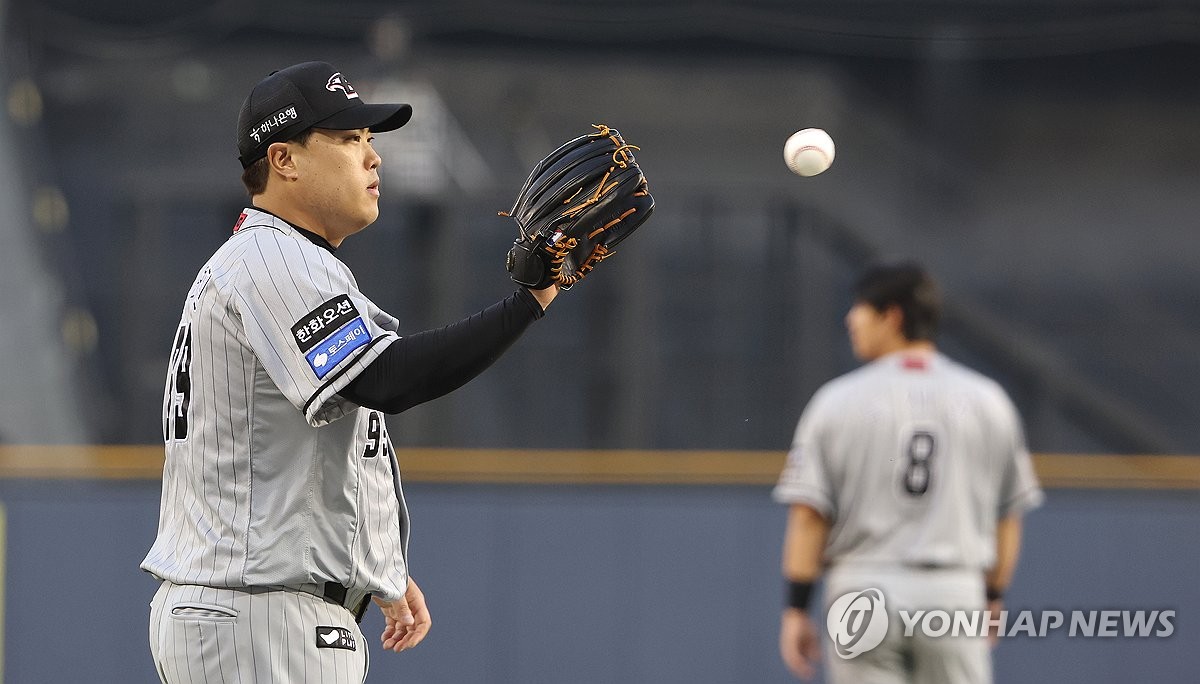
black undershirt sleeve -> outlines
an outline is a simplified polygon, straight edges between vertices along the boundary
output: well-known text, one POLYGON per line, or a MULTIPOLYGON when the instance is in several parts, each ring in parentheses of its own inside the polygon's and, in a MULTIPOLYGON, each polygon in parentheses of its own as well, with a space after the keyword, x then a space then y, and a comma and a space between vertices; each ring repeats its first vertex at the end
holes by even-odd
POLYGON ((400 338, 390 345, 338 394, 344 398, 361 406, 394 414, 453 391, 484 371, 520 336, 531 323, 544 315, 542 307, 528 290, 522 288, 503 300, 467 318, 444 327, 400 338))

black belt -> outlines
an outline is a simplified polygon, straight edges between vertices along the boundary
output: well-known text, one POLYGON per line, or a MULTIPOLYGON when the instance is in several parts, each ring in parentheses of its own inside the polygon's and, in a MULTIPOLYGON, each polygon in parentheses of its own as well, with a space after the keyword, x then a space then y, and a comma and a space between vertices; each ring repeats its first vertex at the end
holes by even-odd
POLYGON ((370 601, 371 595, 369 592, 359 601, 357 605, 347 605, 346 601, 349 590, 344 586, 336 582, 328 581, 324 583, 322 597, 326 600, 346 608, 353 614, 357 623, 361 623, 364 614, 370 601))

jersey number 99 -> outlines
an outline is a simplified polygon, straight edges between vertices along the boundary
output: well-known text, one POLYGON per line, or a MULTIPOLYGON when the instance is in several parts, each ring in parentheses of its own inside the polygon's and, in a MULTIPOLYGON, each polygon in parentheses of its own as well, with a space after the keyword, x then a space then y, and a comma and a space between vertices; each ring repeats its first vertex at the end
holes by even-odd
POLYGON ((190 368, 191 364, 191 337, 190 324, 179 327, 172 351, 169 372, 165 392, 163 417, 164 437, 165 441, 177 441, 186 439, 188 435, 189 419, 189 410, 191 394, 190 368))

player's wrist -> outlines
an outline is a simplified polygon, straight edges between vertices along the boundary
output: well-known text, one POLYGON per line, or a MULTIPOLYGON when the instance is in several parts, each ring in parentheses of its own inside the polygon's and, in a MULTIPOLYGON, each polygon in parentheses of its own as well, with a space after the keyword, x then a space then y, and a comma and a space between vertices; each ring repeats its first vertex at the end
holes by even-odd
POLYGON ((785 582, 785 606, 805 612, 807 612, 814 592, 815 583, 810 581, 799 581, 789 580, 785 582))
POLYGON ((1003 589, 990 586, 985 587, 985 597, 987 602, 990 603, 997 601, 1002 601, 1005 593, 1003 589))
POLYGON ((560 291, 559 285, 552 284, 543 289, 537 289, 525 288, 525 291, 528 292, 540 307, 543 312, 547 309, 551 302, 556 298, 560 291))

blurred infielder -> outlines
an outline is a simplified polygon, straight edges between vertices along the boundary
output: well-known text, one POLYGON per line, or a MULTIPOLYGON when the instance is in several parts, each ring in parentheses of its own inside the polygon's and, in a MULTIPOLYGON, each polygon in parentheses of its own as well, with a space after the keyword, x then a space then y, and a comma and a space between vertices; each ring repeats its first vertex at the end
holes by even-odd
POLYGON ((834 684, 970 684, 991 682, 990 648, 984 638, 905 636, 895 610, 997 610, 1017 564, 1022 513, 1040 504, 1042 497, 1015 408, 1000 385, 938 353, 933 340, 940 315, 940 299, 934 282, 922 268, 912 263, 874 265, 860 277, 846 322, 854 353, 865 365, 820 387, 803 412, 774 498, 790 507, 783 549, 783 569, 788 591, 781 622, 780 655, 794 675, 808 679, 818 656, 824 624, 808 617, 813 583, 824 573, 825 608, 842 594, 878 588, 892 620, 879 646, 849 658, 827 651, 825 659, 828 680, 834 684))
POLYGON ((384 648, 399 651, 420 643, 431 623, 424 597, 409 575, 407 560, 408 516, 383 412, 394 413, 454 390, 489 366, 542 312, 558 292, 557 284, 535 291, 524 288, 474 316, 438 330, 401 337, 398 322, 360 292, 350 271, 334 254, 343 239, 372 223, 378 216, 380 158, 371 146, 372 133, 394 130, 408 122, 412 108, 402 104, 365 104, 348 80, 329 64, 311 61, 276 72, 259 82, 243 105, 238 124, 238 147, 252 206, 243 211, 231 236, 203 267, 188 293, 170 359, 163 410, 166 456, 158 536, 141 566, 163 582, 151 604, 149 644, 163 682, 364 682, 369 657, 358 623, 372 598, 385 615, 384 648))

